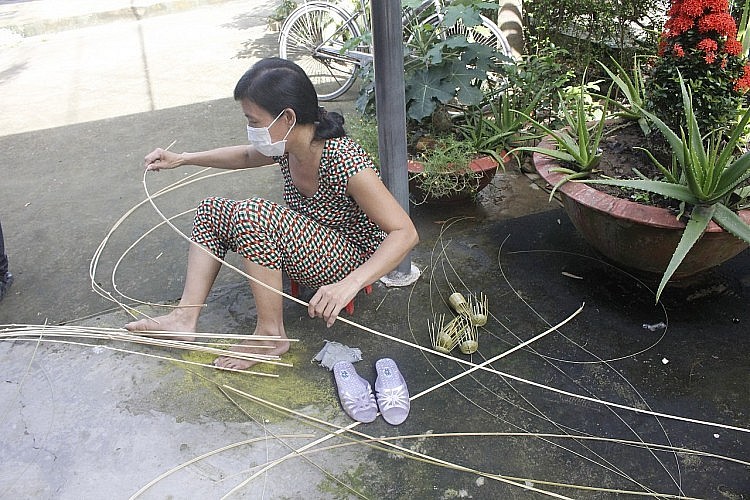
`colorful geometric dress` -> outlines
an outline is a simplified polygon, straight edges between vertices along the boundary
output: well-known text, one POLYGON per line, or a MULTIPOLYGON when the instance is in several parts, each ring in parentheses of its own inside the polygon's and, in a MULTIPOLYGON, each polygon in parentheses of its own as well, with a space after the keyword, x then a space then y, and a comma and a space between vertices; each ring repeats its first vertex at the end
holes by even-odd
POLYGON ((318 191, 310 198, 299 192, 293 183, 289 167, 288 155, 274 158, 280 165, 284 180, 284 205, 259 198, 238 201, 217 197, 208 198, 202 201, 196 212, 191 240, 207 248, 222 260, 230 249, 255 263, 271 269, 283 269, 290 278, 307 287, 315 288, 341 280, 368 259, 384 239, 385 234, 362 210, 346 192, 349 179, 363 169, 370 168, 380 173, 365 151, 348 136, 325 140, 320 163, 318 191))

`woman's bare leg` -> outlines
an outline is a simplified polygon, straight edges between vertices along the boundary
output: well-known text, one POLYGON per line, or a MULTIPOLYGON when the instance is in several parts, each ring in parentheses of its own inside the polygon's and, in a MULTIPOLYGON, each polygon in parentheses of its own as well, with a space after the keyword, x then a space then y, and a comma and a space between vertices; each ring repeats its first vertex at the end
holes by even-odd
MULTIPOLYGON (((280 341, 259 341, 247 340, 233 347, 234 351, 245 353, 280 356, 288 351, 289 345, 283 323, 283 297, 278 293, 263 286, 251 280, 250 284, 257 311, 257 321, 254 335, 273 336, 279 337, 280 341)), ((247 274, 277 290, 282 290, 282 272, 264 267, 245 259, 245 267, 247 274)), ((215 366, 240 370, 247 369, 257 361, 221 356, 214 361, 215 366)))
MULTIPOLYGON (((135 333, 153 331, 180 332, 196 332, 199 315, 212 286, 221 267, 221 262, 216 260, 207 250, 195 243, 191 243, 189 248, 187 268, 184 289, 178 307, 172 310, 169 314, 151 319, 143 319, 126 324, 124 328, 135 333)), ((193 341, 194 336, 174 336, 169 339, 193 341)))

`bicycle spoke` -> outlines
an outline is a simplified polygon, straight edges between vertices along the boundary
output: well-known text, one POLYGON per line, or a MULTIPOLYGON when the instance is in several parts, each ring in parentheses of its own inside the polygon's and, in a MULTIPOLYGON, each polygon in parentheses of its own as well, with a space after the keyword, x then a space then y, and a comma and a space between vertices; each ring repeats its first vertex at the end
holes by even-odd
POLYGON ((348 90, 356 77, 356 70, 359 64, 357 60, 342 53, 346 42, 359 37, 358 29, 350 21, 352 17, 338 7, 328 4, 316 4, 314 5, 303 5, 292 12, 282 28, 279 46, 280 56, 296 62, 310 77, 321 100, 334 99, 348 90))

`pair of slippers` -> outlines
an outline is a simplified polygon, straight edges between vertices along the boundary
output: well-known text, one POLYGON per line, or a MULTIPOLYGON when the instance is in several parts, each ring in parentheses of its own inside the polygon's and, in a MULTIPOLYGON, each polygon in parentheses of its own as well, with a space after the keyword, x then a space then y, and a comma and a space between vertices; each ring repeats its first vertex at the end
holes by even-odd
POLYGON ((386 422, 392 425, 398 425, 404 422, 408 415, 410 408, 410 402, 408 390, 404 379, 394 361, 389 358, 378 359, 375 365, 377 376, 375 387, 376 396, 373 392, 369 382, 357 374, 352 363, 348 361, 340 361, 334 364, 333 371, 341 404, 347 414, 353 419, 360 422, 367 423, 374 421, 379 410, 386 422))

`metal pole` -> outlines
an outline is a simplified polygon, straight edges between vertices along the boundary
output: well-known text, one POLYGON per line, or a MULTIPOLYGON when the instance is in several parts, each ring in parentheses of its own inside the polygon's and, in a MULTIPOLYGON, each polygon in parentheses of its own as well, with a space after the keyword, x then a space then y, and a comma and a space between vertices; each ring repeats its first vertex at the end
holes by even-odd
MULTIPOLYGON (((375 85, 376 115, 378 124, 379 154, 382 176, 385 184, 407 213, 409 213, 409 205, 406 136, 406 122, 403 55, 403 31, 400 0, 371 0, 375 85)), ((397 267, 396 272, 407 275, 411 273, 411 257, 409 256, 397 267)))

